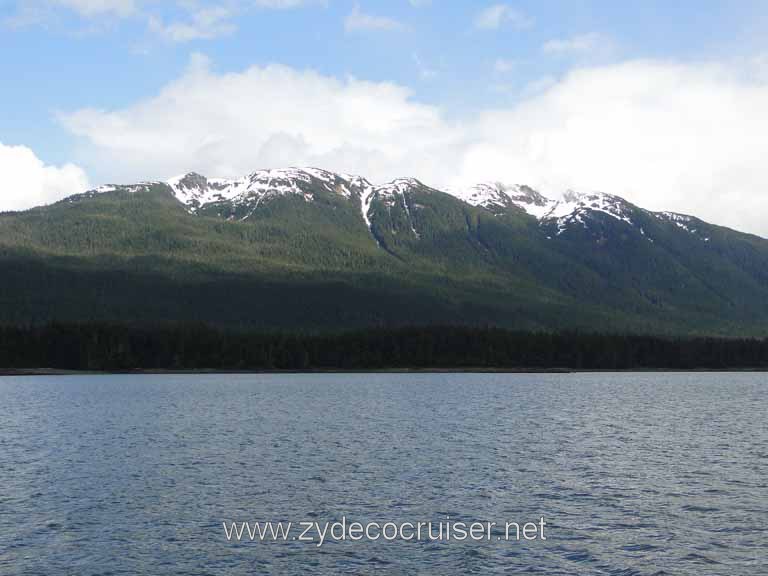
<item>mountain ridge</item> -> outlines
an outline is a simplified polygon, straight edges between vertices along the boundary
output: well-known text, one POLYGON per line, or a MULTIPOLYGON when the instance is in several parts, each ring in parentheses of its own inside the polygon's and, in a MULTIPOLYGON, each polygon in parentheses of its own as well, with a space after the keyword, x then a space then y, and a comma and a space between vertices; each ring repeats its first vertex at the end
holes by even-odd
POLYGON ((163 182, 103 186, 44 207, 0 215, 0 267, 7 288, 0 298, 0 322, 37 322, 55 320, 188 321, 273 328, 333 329, 412 324, 455 324, 492 325, 525 330, 606 330, 672 334, 765 335, 768 329, 768 241, 676 213, 648 211, 611 194, 567 192, 561 200, 551 200, 528 186, 488 183, 455 190, 440 190, 408 177, 377 186, 363 177, 320 170, 295 168, 257 171, 239 179, 210 179, 194 172, 163 182))
POLYGON ((246 203, 248 196, 260 201, 272 196, 295 194, 311 201, 311 195, 306 195, 298 183, 312 184, 312 180, 321 181, 329 192, 335 192, 348 199, 356 195, 363 201, 362 217, 367 223, 370 196, 378 194, 386 196, 401 194, 410 188, 419 187, 448 194, 473 206, 477 206, 499 213, 514 206, 541 221, 557 221, 560 232, 568 224, 583 223, 580 217, 586 211, 599 211, 632 224, 626 213, 628 208, 640 209, 658 218, 675 222, 677 226, 694 234, 684 223, 689 222, 706 222, 692 215, 668 211, 652 211, 639 207, 620 196, 598 191, 575 192, 572 188, 565 191, 560 200, 550 198, 526 184, 505 184, 499 181, 488 181, 465 187, 430 187, 414 177, 400 177, 377 186, 363 176, 335 172, 313 167, 290 168, 258 170, 239 178, 209 178, 196 172, 191 172, 163 181, 150 181, 129 185, 104 185, 84 194, 110 192, 120 188, 129 189, 149 185, 168 185, 178 200, 194 214, 209 205, 223 203, 246 203))

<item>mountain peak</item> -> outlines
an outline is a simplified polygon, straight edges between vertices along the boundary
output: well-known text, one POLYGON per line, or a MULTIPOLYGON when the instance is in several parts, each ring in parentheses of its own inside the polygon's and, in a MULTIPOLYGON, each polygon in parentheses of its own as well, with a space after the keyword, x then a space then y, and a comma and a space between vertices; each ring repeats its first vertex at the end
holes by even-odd
MULTIPOLYGON (((191 172, 172 178, 165 183, 190 213, 198 213, 208 206, 214 206, 212 213, 231 219, 246 219, 268 200, 291 195, 309 203, 324 195, 339 196, 359 203, 363 219, 370 230, 372 205, 378 199, 388 206, 402 204, 409 209, 404 196, 415 191, 442 191, 470 205, 483 208, 499 217, 511 210, 517 213, 523 212, 536 219, 543 226, 556 225, 558 236, 571 226, 589 227, 599 212, 639 229, 638 214, 643 211, 621 197, 601 192, 568 190, 558 199, 550 198, 526 184, 512 184, 491 180, 468 187, 454 188, 433 188, 412 177, 401 177, 381 185, 374 185, 361 176, 339 173, 315 167, 290 167, 258 170, 237 179, 209 178, 197 172, 191 172)), ((648 213, 660 220, 666 220, 678 227, 693 233, 700 227, 690 224, 692 217, 668 212, 648 213)), ((142 186, 111 186, 94 189, 90 194, 119 190, 138 191, 142 186)))
POLYGON ((416 178, 398 178, 396 179, 376 187, 376 192, 381 196, 390 196, 398 194, 402 194, 410 190, 417 188, 429 188, 416 178))
POLYGON ((167 184, 175 190, 184 191, 188 194, 194 194, 194 192, 201 192, 208 189, 208 181, 206 177, 194 172, 189 173, 177 176, 167 181, 167 184))
POLYGON ((204 176, 196 172, 188 172, 190 173, 183 174, 170 179, 167 183, 181 184, 188 187, 198 187, 207 183, 207 178, 204 176))
POLYGON ((307 201, 313 200, 315 192, 323 191, 349 198, 360 193, 360 190, 370 185, 363 177, 336 173, 317 168, 300 168, 292 167, 258 170, 238 179, 207 178, 194 172, 170 179, 167 183, 178 200, 193 214, 208 205, 228 202, 238 205, 254 203, 258 205, 263 199, 288 195, 298 196, 307 201))
POLYGON ((551 210, 544 216, 544 220, 553 221, 557 224, 558 230, 557 235, 562 234, 571 224, 579 224, 586 228, 588 217, 595 213, 601 213, 635 227, 633 218, 636 208, 630 203, 621 197, 601 192, 579 192, 569 189, 564 193, 561 201, 555 203, 551 210))
POLYGON ((451 194, 472 205, 482 207, 498 213, 503 211, 512 206, 516 207, 539 219, 543 218, 552 208, 557 203, 527 185, 515 184, 507 184, 497 181, 478 184, 469 188, 460 188, 450 189, 451 194))

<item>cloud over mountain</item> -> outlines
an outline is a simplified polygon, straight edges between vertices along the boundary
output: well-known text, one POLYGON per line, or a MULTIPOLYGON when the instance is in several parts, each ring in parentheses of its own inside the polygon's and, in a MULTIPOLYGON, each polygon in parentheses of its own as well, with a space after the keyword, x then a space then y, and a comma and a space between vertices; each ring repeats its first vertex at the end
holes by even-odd
POLYGON ((253 67, 237 73, 215 73, 203 56, 197 56, 186 72, 152 97, 116 110, 81 109, 63 116, 63 123, 82 140, 81 156, 99 179, 130 181, 143 178, 160 178, 195 169, 214 175, 235 176, 263 166, 316 165, 338 171, 364 173, 381 181, 403 175, 418 177, 437 186, 494 179, 531 184, 551 193, 571 187, 610 191, 643 205, 691 213, 738 228, 768 234, 764 218, 768 205, 764 189, 768 176, 762 144, 768 125, 768 81, 747 63, 681 63, 647 60, 574 70, 545 89, 504 108, 490 109, 463 119, 449 120, 440 108, 417 102, 406 87, 347 78, 343 80, 281 66, 253 67))
POLYGON ((85 173, 80 167, 70 164, 59 166, 47 165, 35 155, 31 149, 23 146, 9 146, 0 142, 0 172, 3 176, 3 190, 0 196, 0 210, 21 210, 52 202, 69 195, 84 191, 90 186, 85 173))

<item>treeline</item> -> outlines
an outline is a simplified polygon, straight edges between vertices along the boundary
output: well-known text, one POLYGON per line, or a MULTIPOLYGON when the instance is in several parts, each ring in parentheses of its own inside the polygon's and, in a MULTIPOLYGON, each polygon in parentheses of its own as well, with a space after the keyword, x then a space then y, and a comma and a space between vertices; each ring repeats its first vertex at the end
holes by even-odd
POLYGON ((378 329, 337 334, 298 334, 228 331, 197 325, 183 325, 148 327, 105 324, 52 324, 46 326, 0 327, 0 369, 48 369, 110 371, 143 370, 357 370, 427 368, 454 369, 568 369, 587 370, 768 368, 768 339, 673 338, 633 335, 566 333, 525 333, 493 328, 441 327, 378 329))

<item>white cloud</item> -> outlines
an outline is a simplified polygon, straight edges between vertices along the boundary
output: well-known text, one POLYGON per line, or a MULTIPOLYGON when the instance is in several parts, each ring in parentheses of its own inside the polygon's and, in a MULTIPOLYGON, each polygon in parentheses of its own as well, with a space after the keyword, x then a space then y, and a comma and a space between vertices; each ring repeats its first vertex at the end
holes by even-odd
POLYGON ((545 54, 556 55, 574 55, 597 54, 606 54, 612 51, 614 45, 609 39, 598 33, 588 33, 561 39, 552 39, 543 44, 542 50, 545 54))
POLYGON ((329 0, 220 0, 216 1, 198 0, 179 0, 164 2, 157 0, 16 0, 16 13, 1 21, 14 27, 51 23, 59 10, 72 11, 92 23, 112 18, 142 18, 148 22, 150 30, 170 40, 178 42, 200 39, 209 39, 232 33, 237 28, 232 21, 235 17, 252 9, 285 10, 314 5, 327 6, 329 0), (166 25, 170 13, 175 15, 166 25), (160 15, 166 9, 165 19, 160 15))
POLYGON ((172 21, 166 25, 160 17, 153 14, 148 17, 149 29, 161 37, 173 42, 186 42, 190 41, 212 39, 233 34, 237 28, 234 22, 235 18, 251 7, 274 10, 288 10, 310 5, 325 5, 328 0, 257 0, 253 1, 239 0, 230 0, 217 4, 202 4, 194 0, 179 0, 179 5, 186 14, 186 20, 172 21))
POLYGON ((376 180, 400 173, 416 173, 419 167, 438 166, 445 162, 450 151, 445 144, 452 141, 451 130, 435 108, 413 102, 407 89, 393 84, 364 82, 352 78, 342 81, 307 71, 298 71, 282 66, 253 67, 241 73, 217 74, 210 71, 205 57, 197 56, 184 75, 164 88, 157 96, 118 111, 80 110, 66 116, 62 120, 71 131, 84 139, 86 146, 82 153, 107 181, 170 177, 177 173, 194 170, 211 175, 232 176, 243 174, 260 167, 295 165, 318 165, 332 169, 367 174, 376 180))
POLYGON ((82 169, 72 164, 61 166, 49 166, 44 164, 29 147, 4 145, 0 141, 0 173, 3 177, 3 189, 0 193, 0 210, 21 210, 49 203, 70 195, 85 191, 89 188, 88 178, 82 169))
POLYGON ((183 22, 173 22, 166 25, 159 18, 151 16, 149 20, 150 29, 157 34, 166 39, 173 42, 184 42, 202 39, 211 39, 231 34, 237 29, 230 20, 234 14, 231 9, 223 6, 214 6, 197 9, 191 12, 189 21, 183 22))
POLYGON ((768 194, 765 189, 768 173, 764 143, 768 127, 768 79, 744 63, 681 63, 644 61, 578 69, 561 79, 546 79, 515 105, 481 112, 461 121, 449 121, 439 108, 417 103, 407 89, 393 84, 337 79, 280 66, 254 67, 239 73, 215 74, 202 57, 197 57, 186 73, 155 96, 118 111, 80 110, 63 117, 65 125, 83 140, 82 158, 88 158, 89 169, 106 180, 132 181, 170 176, 190 169, 217 176, 237 176, 265 166, 314 165, 368 176, 377 182, 408 174, 436 186, 491 180, 527 183, 550 193, 568 188, 597 189, 622 195, 644 207, 692 213, 708 220, 768 235, 768 194))
POLYGON ((610 66, 577 70, 535 96, 512 108, 484 112, 473 132, 474 142, 465 149, 460 179, 467 181, 487 178, 493 173, 498 179, 529 183, 549 191, 561 191, 568 187, 596 189, 621 195, 645 208, 693 213, 709 221, 768 235, 768 194, 764 188, 768 177, 768 165, 765 161, 764 141, 768 128, 768 83, 756 80, 734 63, 686 64, 651 61, 638 61, 610 66))
POLYGON ((54 3, 73 10, 86 17, 90 17, 104 15, 116 15, 122 17, 128 16, 136 12, 138 7, 136 0, 54 0, 54 3))
POLYGON ((125 18, 137 15, 140 11, 139 0, 15 0, 9 0, 7 10, 0 9, 0 13, 6 12, 6 17, 0 19, 0 24, 5 24, 14 27, 21 27, 37 25, 47 25, 54 21, 54 15, 60 10, 75 13, 84 19, 125 18))
POLYGON ((546 75, 534 79, 528 82, 522 89, 522 96, 525 98, 532 98, 539 94, 544 92, 548 89, 557 84, 558 80, 557 78, 551 75, 546 75))
POLYGON ((398 30, 403 28, 402 23, 394 19, 388 17, 369 14, 362 11, 359 4, 355 4, 349 15, 345 18, 344 25, 346 31, 349 32, 369 30, 398 30))
POLYGON ((300 7, 312 3, 321 3, 325 4, 327 0, 255 0, 254 5, 261 8, 278 9, 288 9, 300 7))
MULTIPOLYGON (((52 3, 75 11, 84 16, 89 17, 110 14, 121 16, 129 16, 139 11, 140 7, 152 8, 152 0, 52 0, 52 3)), ((230 9, 244 9, 251 5, 259 8, 272 9, 290 9, 312 4, 326 4, 328 0, 230 0, 226 3, 230 9)), ((193 13, 207 8, 195 0, 179 0, 177 4, 193 13)))
POLYGON ((531 27, 534 23, 532 18, 506 4, 495 4, 485 8, 477 13, 474 22, 474 26, 479 29, 498 29, 503 24, 508 23, 518 29, 523 29, 531 27))

